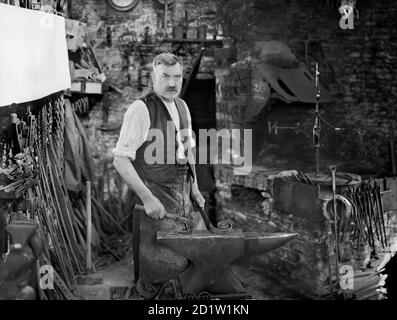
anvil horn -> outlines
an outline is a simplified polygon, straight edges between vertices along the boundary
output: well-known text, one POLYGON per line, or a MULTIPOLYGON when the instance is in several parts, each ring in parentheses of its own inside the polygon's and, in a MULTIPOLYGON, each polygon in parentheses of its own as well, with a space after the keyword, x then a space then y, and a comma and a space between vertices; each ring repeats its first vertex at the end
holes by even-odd
POLYGON ((293 239, 299 235, 296 233, 266 233, 248 232, 244 232, 245 256, 254 256, 265 253, 272 250, 282 246, 293 239))

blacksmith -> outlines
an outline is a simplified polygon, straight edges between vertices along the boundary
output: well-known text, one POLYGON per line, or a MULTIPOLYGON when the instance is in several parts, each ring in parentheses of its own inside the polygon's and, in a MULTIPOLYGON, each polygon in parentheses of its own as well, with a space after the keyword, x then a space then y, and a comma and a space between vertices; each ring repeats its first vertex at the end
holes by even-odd
POLYGON ((199 213, 194 210, 193 201, 198 206, 203 208, 205 201, 198 188, 192 149, 196 146, 192 136, 191 117, 187 104, 177 96, 181 93, 183 74, 183 63, 179 57, 170 53, 162 53, 154 58, 152 76, 153 90, 140 99, 133 102, 125 113, 118 142, 113 151, 115 155, 113 165, 143 205, 144 211, 135 210, 133 219, 134 229, 133 244, 135 277, 139 277, 137 287, 144 297, 149 297, 152 291, 146 293, 145 289, 177 277, 188 265, 186 258, 163 246, 156 245, 156 232, 160 230, 165 231, 182 231, 186 226, 180 221, 166 217, 166 212, 182 217, 190 217, 193 221, 193 229, 205 229, 204 224, 199 213))

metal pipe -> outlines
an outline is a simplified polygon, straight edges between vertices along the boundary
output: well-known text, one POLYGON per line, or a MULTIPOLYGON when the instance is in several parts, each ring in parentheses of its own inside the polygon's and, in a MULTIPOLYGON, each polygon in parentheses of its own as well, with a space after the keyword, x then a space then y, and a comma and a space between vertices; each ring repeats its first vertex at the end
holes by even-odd
POLYGON ((336 194, 336 177, 335 173, 337 168, 333 165, 330 166, 330 167, 332 178, 332 185, 333 201, 334 221, 335 244, 335 260, 336 274, 337 286, 339 283, 339 237, 337 215, 336 194))

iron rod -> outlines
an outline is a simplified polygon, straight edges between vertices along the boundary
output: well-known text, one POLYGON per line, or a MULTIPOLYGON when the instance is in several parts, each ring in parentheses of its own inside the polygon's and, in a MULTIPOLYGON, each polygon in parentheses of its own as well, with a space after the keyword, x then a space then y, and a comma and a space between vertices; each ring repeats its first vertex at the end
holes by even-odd
POLYGON ((86 264, 87 271, 89 271, 92 269, 91 248, 91 233, 92 235, 91 222, 92 219, 91 214, 91 182, 87 180, 86 185, 86 197, 87 195, 86 202, 86 216, 87 222, 86 229, 87 227, 86 243, 87 247, 86 264))

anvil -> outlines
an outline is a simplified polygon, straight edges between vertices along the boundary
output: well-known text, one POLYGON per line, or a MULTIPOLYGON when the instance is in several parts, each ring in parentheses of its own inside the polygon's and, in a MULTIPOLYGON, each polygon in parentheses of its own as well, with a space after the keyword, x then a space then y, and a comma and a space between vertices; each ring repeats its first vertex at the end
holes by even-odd
POLYGON ((37 232, 37 224, 33 221, 19 221, 13 220, 7 226, 7 231, 11 237, 12 246, 3 264, 0 260, 0 300, 5 299, 15 299, 22 288, 28 284, 34 286, 35 278, 35 259, 39 257, 43 248, 43 243, 37 232))
POLYGON ((186 257, 192 263, 180 276, 181 288, 184 293, 192 292, 196 294, 209 289, 215 293, 222 293, 241 292, 245 290, 230 268, 230 264, 243 257, 249 257, 261 254, 277 248, 285 244, 297 236, 297 233, 266 233, 246 232, 236 229, 222 234, 216 233, 206 230, 195 230, 190 233, 176 232, 167 232, 161 231, 157 232, 157 242, 170 248, 186 257))
POLYGON ((11 237, 12 244, 19 244, 27 254, 31 255, 34 259, 38 257, 42 250, 44 245, 37 232, 38 226, 36 222, 29 220, 15 220, 10 222, 7 226, 7 231, 11 237))

